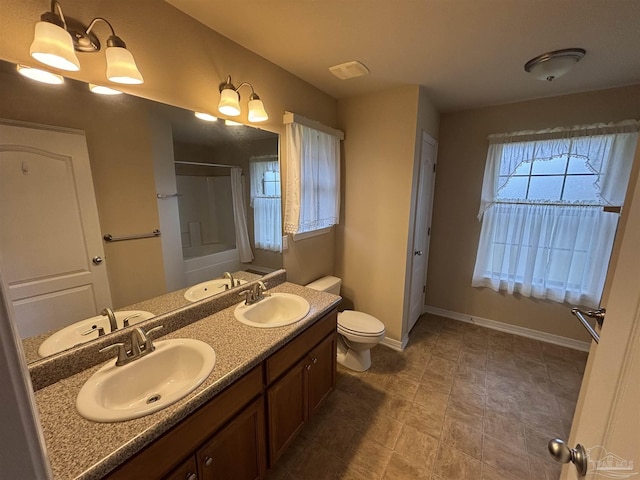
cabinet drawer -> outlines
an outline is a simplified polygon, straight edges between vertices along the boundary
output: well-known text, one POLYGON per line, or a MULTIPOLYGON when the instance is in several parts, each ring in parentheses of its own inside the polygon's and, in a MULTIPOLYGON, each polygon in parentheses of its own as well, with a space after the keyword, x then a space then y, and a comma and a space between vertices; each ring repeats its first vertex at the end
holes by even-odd
POLYGON ((223 391, 176 426, 110 474, 106 478, 110 480, 129 480, 133 478, 155 479, 161 478, 173 469, 207 439, 234 415, 244 408, 253 398, 262 393, 262 366, 258 366, 223 391))
POLYGON ((265 384, 269 385, 294 365, 325 337, 329 334, 336 331, 337 327, 337 309, 334 309, 315 323, 301 334, 271 356, 265 362, 265 384))

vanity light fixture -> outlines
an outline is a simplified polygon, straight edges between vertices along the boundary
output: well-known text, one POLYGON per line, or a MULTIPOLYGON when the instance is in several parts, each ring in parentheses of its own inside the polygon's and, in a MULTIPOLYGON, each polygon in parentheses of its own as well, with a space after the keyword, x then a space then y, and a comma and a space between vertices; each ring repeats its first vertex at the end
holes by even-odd
POLYGON ((44 83, 58 85, 64 83, 64 79, 61 75, 49 72, 45 70, 40 69, 22 65, 17 65, 17 71, 22 75, 32 80, 35 80, 44 83))
POLYGON ((586 55, 586 50, 579 48, 570 48, 550 52, 542 54, 526 62, 524 66, 524 70, 540 80, 545 80, 550 82, 559 77, 569 72, 577 62, 578 62, 586 55))
POLYGON ((228 126, 242 126, 243 124, 239 122, 234 121, 229 119, 225 119, 225 125, 228 126))
POLYGON ((251 122, 262 122, 268 120, 268 115, 260 98, 255 92, 253 86, 247 82, 243 82, 236 88, 231 82, 231 76, 228 76, 227 80, 219 85, 220 96, 220 100, 218 105, 218 109, 222 114, 230 116, 238 116, 241 112, 239 100, 240 100, 239 89, 245 85, 250 87, 252 92, 249 98, 248 107, 248 120, 251 122))
POLYGON ((142 84, 143 80, 132 55, 121 38, 117 36, 110 22, 101 17, 94 18, 87 26, 72 18, 64 16, 61 5, 57 0, 51 0, 51 11, 41 14, 41 20, 36 24, 34 38, 30 48, 30 55, 38 61, 52 67, 68 71, 78 71, 81 67, 75 52, 96 52, 101 50, 100 42, 92 30, 98 22, 107 23, 112 33, 107 39, 105 53, 107 66, 106 73, 109 80, 116 83, 127 84, 142 84))
POLYGON ((207 113, 201 112, 194 112, 194 115, 198 118, 205 121, 212 122, 216 121, 219 119, 218 118, 214 116, 207 113))
POLYGON ((124 93, 120 91, 112 88, 101 85, 97 85, 92 83, 89 83, 89 87, 90 91, 97 94, 106 95, 118 95, 124 93))

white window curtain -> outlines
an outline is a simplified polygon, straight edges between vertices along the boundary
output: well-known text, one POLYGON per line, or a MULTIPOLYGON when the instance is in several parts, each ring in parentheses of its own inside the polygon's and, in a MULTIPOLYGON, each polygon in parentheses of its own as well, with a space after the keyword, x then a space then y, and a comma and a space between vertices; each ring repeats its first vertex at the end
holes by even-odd
POLYGON ((562 130, 558 129, 535 132, 523 132, 490 136, 479 214, 482 226, 472 285, 510 293, 517 292, 525 296, 595 307, 599 305, 618 221, 618 214, 603 211, 603 205, 622 206, 637 143, 639 122, 627 121, 616 124, 601 124, 562 130), (568 202, 553 200, 530 201, 525 198, 505 198, 504 194, 516 170, 525 162, 550 160, 561 156, 582 158, 590 171, 594 173, 595 187, 599 197, 596 201, 568 202))
POLYGON ((254 210, 254 235, 255 247, 264 250, 276 252, 282 252, 282 228, 281 199, 280 195, 266 195, 263 182, 267 172, 279 172, 279 166, 277 157, 272 157, 276 160, 250 160, 251 192, 251 206, 254 210))
POLYGON ((243 184, 241 173, 241 169, 234 166, 231 170, 231 182, 235 228, 237 250, 238 248, 240 262, 245 263, 250 263, 254 257, 250 244, 247 227, 246 213, 243 184))
POLYGON ((304 233, 329 227, 338 223, 339 219, 340 179, 340 141, 337 137, 297 123, 286 124, 286 147, 287 163, 284 229, 286 233, 304 233))

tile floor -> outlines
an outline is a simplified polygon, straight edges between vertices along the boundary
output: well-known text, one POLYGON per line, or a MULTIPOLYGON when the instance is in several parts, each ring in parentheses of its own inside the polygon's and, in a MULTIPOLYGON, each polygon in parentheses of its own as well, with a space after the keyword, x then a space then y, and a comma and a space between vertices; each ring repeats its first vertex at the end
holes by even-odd
POLYGON ((288 449, 268 476, 268 480, 307 480, 324 479, 375 480, 415 479, 438 480, 558 480, 560 469, 546 451, 548 440, 553 437, 567 438, 587 357, 586 353, 427 314, 418 321, 411 334, 408 347, 401 353, 380 345, 372 350, 373 365, 369 371, 361 374, 339 367, 336 391, 288 449))

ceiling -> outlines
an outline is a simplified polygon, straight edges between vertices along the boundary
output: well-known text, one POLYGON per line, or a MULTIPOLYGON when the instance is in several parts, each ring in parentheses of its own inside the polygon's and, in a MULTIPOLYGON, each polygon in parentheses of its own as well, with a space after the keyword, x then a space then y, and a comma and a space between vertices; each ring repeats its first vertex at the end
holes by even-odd
POLYGON ((476 107, 640 83, 640 0, 240 0, 165 0, 171 4, 218 32, 336 98, 355 96, 407 84, 419 84, 426 88, 431 99, 441 111, 452 111, 476 107), (568 74, 550 83, 534 79, 522 69, 525 62, 541 53, 578 46, 587 50, 587 56, 568 74), (372 71, 368 76, 340 81, 327 71, 329 66, 358 59, 372 71))

